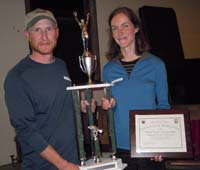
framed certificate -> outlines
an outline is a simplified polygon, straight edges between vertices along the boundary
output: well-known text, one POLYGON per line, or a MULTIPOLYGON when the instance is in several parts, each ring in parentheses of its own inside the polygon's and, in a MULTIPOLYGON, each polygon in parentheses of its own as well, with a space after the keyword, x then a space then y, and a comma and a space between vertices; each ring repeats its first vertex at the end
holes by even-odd
POLYGON ((131 153, 131 157, 135 158, 140 157, 153 157, 156 155, 161 155, 165 158, 183 158, 187 159, 192 158, 192 145, 190 123, 190 119, 189 110, 171 109, 169 110, 130 110, 130 135, 131 153))

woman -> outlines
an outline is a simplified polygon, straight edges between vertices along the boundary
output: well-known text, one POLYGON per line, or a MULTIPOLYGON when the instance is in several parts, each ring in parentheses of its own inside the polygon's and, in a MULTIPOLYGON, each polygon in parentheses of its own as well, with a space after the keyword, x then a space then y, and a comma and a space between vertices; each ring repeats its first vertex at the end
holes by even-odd
MULTIPOLYGON (((129 154, 127 154, 130 148, 129 133, 129 110, 159 109, 169 109, 170 107, 168 100, 168 89, 166 69, 163 61, 159 58, 148 52, 149 46, 144 37, 139 19, 137 17, 132 10, 126 7, 121 7, 114 10, 109 17, 110 35, 110 47, 107 55, 109 62, 104 66, 103 73, 103 78, 105 82, 110 82, 118 78, 123 78, 123 81, 117 83, 112 89, 112 94, 115 100, 108 101, 104 97, 102 100, 102 107, 107 110, 112 104, 116 102, 114 108, 116 138, 118 151, 119 155, 129 164, 128 168, 133 169, 140 169, 147 163, 137 163, 145 160, 138 160, 136 164, 129 160, 129 154)), ((159 156, 154 157, 156 161, 160 161, 163 159, 159 156)), ((155 169, 158 163, 154 167, 155 162, 151 163, 153 169, 155 169)), ((151 167, 148 163, 148 170, 151 167)))

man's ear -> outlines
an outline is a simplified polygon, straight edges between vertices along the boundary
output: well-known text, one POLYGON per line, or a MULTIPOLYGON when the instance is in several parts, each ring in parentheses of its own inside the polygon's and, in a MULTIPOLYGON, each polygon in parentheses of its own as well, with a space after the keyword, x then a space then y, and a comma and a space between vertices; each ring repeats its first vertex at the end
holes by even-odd
POLYGON ((59 36, 59 28, 56 28, 57 35, 57 39, 59 36))
POLYGON ((26 29, 24 32, 24 33, 26 40, 29 41, 29 33, 26 29))

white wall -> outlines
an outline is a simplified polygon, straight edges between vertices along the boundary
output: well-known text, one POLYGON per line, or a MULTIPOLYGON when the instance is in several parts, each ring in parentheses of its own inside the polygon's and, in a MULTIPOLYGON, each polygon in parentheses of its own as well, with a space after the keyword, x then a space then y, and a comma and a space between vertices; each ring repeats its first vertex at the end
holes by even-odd
POLYGON ((10 125, 6 105, 5 107, 4 96, 3 83, 6 75, 9 69, 14 65, 23 57, 28 53, 28 47, 25 41, 23 34, 23 24, 24 20, 25 12, 24 0, 1 0, 0 5, 0 19, 1 23, 0 30, 0 70, 1 68, 0 75, 0 165, 6 164, 11 162, 10 155, 14 153, 16 157, 16 151, 14 139, 15 134, 13 129, 10 125))
POLYGON ((109 15, 114 8, 121 6, 126 6, 132 8, 138 15, 138 9, 144 5, 173 8, 175 10, 178 22, 179 30, 185 57, 186 59, 193 58, 200 58, 199 44, 200 40, 200 19, 199 21, 200 15, 200 1, 198 0, 96 0, 97 16, 98 29, 99 45, 101 60, 101 69, 103 66, 107 61, 104 56, 105 56, 105 52, 107 51, 107 46, 108 36, 107 31, 108 27, 107 23, 109 15))

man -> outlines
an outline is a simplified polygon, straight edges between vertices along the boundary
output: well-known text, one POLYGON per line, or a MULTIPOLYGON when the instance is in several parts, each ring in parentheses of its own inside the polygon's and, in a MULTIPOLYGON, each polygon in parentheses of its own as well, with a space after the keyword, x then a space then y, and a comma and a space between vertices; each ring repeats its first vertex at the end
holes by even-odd
POLYGON ((5 99, 9 114, 11 123, 16 131, 16 137, 20 144, 22 152, 22 170, 78 170, 78 158, 77 154, 75 125, 72 104, 71 91, 66 91, 66 87, 71 85, 70 79, 66 67, 65 63, 61 60, 53 56, 53 51, 56 45, 59 32, 56 20, 54 16, 49 10, 37 9, 25 15, 25 36, 31 47, 31 53, 23 59, 9 71, 4 83, 5 93, 5 99))

